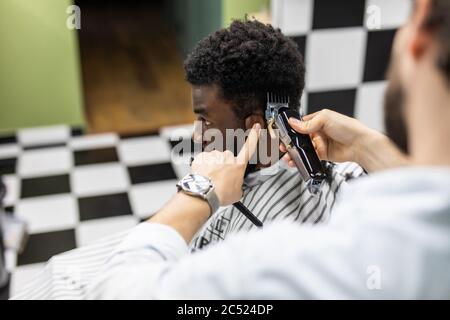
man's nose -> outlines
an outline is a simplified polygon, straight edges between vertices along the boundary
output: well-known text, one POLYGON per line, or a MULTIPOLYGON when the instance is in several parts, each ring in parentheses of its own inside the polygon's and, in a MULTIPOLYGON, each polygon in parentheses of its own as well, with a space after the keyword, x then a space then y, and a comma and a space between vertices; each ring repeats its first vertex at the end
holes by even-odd
POLYGON ((195 121, 194 124, 193 132, 192 136, 192 140, 196 143, 202 143, 202 125, 201 121, 195 121))

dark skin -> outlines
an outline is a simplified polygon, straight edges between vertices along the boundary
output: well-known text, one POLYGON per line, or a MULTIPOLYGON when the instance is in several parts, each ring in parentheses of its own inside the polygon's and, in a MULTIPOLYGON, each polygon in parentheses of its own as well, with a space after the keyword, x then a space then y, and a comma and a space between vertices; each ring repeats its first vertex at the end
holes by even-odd
MULTIPOLYGON (((255 113, 248 116, 244 119, 238 117, 235 113, 231 104, 221 97, 220 88, 216 85, 205 85, 201 86, 192 86, 192 90, 193 110, 197 117, 197 121, 202 121, 202 130, 203 132, 208 129, 219 129, 224 137, 223 146, 226 146, 226 129, 243 129, 244 131, 252 128, 254 124, 259 123, 262 129, 267 128, 263 113, 255 111, 255 113)), ((201 140, 203 150, 211 142, 205 141, 200 137, 193 137, 198 142, 201 140)), ((265 140, 268 145, 266 150, 270 150, 270 139, 260 139, 260 143, 265 140)), ((263 165, 258 162, 255 169, 258 169, 269 165, 263 165)), ((236 150, 229 150, 236 153, 236 150)))

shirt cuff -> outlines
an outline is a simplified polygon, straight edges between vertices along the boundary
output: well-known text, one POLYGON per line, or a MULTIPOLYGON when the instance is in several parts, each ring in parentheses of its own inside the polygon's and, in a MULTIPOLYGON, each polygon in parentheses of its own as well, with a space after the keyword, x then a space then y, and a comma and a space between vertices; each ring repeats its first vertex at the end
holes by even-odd
POLYGON ((121 253, 138 250, 146 249, 146 250, 150 249, 155 251, 162 255, 167 260, 177 260, 182 256, 188 253, 188 246, 180 234, 173 228, 166 225, 156 223, 142 222, 131 231, 123 241, 116 249, 116 253, 121 253))

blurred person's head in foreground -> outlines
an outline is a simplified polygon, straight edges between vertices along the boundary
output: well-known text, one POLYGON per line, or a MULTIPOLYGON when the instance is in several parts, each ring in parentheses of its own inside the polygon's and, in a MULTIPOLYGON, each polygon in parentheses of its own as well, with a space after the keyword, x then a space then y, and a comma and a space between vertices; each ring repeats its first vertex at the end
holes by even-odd
POLYGON ((413 155, 420 149, 427 149, 431 152, 439 152, 443 149, 449 149, 450 143, 434 148, 435 144, 427 138, 430 131, 446 130, 448 135, 450 108, 449 104, 450 74, 450 0, 416 0, 411 19, 397 32, 392 49, 391 63, 388 73, 389 84, 385 97, 385 123, 388 136, 404 151, 413 155), (442 120, 447 121, 447 125, 442 125, 442 120))

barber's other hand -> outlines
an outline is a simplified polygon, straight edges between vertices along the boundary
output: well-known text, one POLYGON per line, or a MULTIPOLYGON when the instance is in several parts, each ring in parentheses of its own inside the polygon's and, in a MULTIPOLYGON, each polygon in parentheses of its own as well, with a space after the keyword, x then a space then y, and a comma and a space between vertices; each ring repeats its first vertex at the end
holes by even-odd
POLYGON ((194 159, 191 166, 191 172, 199 174, 210 178, 213 184, 221 206, 229 205, 240 200, 242 196, 242 187, 245 170, 250 159, 256 150, 261 128, 259 124, 255 124, 250 132, 248 138, 236 158, 230 150, 222 152, 216 150, 209 152, 203 152, 197 155, 194 159))
MULTIPOLYGON (((364 145, 378 139, 383 139, 384 135, 376 131, 365 126, 357 120, 327 109, 324 109, 315 113, 304 116, 302 121, 292 118, 288 120, 293 129, 300 133, 309 134, 311 138, 316 151, 320 159, 337 162, 353 161, 361 164, 361 157, 362 149, 364 145)), ((295 165, 287 153, 284 157, 291 167, 295 165)), ((286 153, 286 148, 281 144, 280 150, 286 153)))

